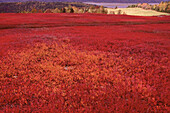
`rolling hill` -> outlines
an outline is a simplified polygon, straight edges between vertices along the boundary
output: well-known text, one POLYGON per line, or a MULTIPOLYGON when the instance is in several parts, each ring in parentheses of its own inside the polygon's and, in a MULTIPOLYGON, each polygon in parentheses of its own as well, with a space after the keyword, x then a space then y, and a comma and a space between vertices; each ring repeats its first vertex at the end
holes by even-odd
POLYGON ((155 3, 158 2, 156 3, 163 1, 169 1, 167 0, 0 0, 0 2, 18 2, 33 1, 37 1, 52 2, 110 2, 114 3, 112 2, 119 3, 141 3, 145 2, 149 3, 153 2, 151 3, 155 3))

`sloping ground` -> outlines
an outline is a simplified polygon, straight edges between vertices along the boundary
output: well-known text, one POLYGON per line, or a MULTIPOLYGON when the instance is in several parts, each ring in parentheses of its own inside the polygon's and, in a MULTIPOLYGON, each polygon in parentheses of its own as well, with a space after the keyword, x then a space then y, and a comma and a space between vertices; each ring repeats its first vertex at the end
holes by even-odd
POLYGON ((169 13, 158 12, 153 10, 147 10, 140 8, 119 8, 117 9, 107 8, 108 12, 109 15, 111 11, 114 11, 116 15, 117 14, 119 9, 120 10, 121 10, 123 14, 124 11, 127 15, 142 16, 155 16, 166 15, 170 15, 169 13))
POLYGON ((122 113, 127 112, 169 112, 169 57, 170 43, 169 39, 170 33, 170 16, 160 17, 146 17, 124 16, 93 14, 0 14, 0 51, 1 55, 0 66, 0 111, 3 112, 85 112, 118 112, 122 113))

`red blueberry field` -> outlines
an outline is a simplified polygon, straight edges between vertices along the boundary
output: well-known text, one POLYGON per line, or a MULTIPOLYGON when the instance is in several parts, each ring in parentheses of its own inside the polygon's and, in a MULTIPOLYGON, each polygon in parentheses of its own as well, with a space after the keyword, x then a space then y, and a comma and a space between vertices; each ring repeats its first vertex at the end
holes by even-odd
POLYGON ((154 112, 159 113, 165 113, 170 112, 170 90, 169 75, 170 37, 170 16, 150 17, 142 17, 122 15, 88 14, 12 14, 0 14, 0 112, 14 113, 23 112, 31 112, 35 113, 39 112, 58 113, 63 112, 106 113, 150 113, 154 112))

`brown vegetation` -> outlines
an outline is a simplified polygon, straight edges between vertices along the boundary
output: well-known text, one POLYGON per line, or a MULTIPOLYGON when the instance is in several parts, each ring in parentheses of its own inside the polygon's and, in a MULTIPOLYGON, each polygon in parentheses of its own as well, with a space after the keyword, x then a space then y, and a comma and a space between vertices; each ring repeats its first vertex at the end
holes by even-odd
POLYGON ((136 7, 141 8, 148 10, 152 10, 150 9, 162 12, 165 12, 170 13, 170 1, 164 2, 162 1, 160 4, 156 5, 151 5, 147 3, 141 3, 143 4, 139 3, 135 5, 128 6, 128 8, 136 7))
POLYGON ((82 8, 84 7, 88 8, 89 7, 94 5, 91 5, 78 2, 37 2, 39 1, 33 2, 29 1, 27 2, 18 2, 0 3, 0 13, 38 13, 38 10, 42 10, 40 11, 44 12, 48 9, 57 9, 55 8, 61 9, 65 7, 69 7, 69 5, 71 5, 78 8, 82 8), (36 9, 37 11, 34 10, 36 9))
POLYGON ((107 10, 102 6, 91 5, 77 2, 16 2, 14 3, 0 3, 0 13, 96 13, 107 14, 107 10))

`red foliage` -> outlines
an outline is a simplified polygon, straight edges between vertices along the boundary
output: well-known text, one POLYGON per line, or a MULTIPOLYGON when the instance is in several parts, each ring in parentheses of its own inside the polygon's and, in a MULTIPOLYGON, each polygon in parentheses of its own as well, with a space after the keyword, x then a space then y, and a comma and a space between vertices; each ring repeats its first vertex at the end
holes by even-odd
POLYGON ((0 89, 0 111, 3 112, 122 112, 168 112, 169 102, 169 56, 170 16, 160 17, 147 17, 121 16, 97 14, 0 14, 0 89))

